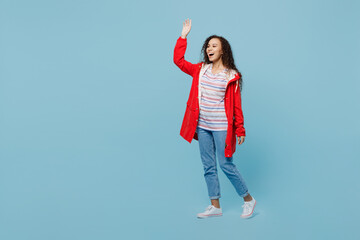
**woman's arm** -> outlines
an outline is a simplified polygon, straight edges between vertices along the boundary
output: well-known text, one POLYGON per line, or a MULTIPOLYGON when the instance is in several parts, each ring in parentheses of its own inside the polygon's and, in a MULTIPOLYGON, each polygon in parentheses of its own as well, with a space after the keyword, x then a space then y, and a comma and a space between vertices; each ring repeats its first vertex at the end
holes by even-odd
MULTIPOLYGON (((242 109, 241 104, 241 95, 239 86, 238 85, 235 91, 234 113, 234 117, 235 133, 238 137, 245 136, 246 136, 245 131, 244 125, 244 121, 242 109)), ((238 82, 235 83, 238 84, 238 82)), ((241 75, 240 76, 241 78, 241 75)))
POLYGON ((174 50, 174 54, 173 59, 175 64, 184 72, 192 76, 195 71, 196 64, 193 64, 185 60, 184 56, 186 51, 187 43, 187 38, 186 38, 189 33, 191 29, 191 20, 186 20, 183 24, 183 29, 181 35, 178 39, 174 50))

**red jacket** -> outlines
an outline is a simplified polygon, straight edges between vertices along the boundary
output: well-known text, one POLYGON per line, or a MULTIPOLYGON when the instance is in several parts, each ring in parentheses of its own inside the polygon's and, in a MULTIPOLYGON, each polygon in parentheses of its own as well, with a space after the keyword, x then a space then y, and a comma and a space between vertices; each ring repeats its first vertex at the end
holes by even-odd
MULTIPOLYGON (((180 132, 181 136, 191 144, 192 139, 199 140, 196 132, 196 128, 198 124, 199 112, 199 95, 200 97, 199 81, 200 77, 210 65, 202 62, 195 64, 193 64, 185 60, 184 57, 187 45, 187 39, 179 37, 175 46, 173 59, 175 64, 184 72, 192 76, 193 78, 190 92, 185 113, 180 132)), ((245 136, 245 130, 243 126, 244 120, 241 105, 241 95, 239 87, 239 80, 241 75, 234 70, 230 70, 228 76, 228 81, 225 93, 225 110, 228 122, 227 136, 225 142, 225 157, 231 157, 235 151, 236 147, 236 136, 245 136)))

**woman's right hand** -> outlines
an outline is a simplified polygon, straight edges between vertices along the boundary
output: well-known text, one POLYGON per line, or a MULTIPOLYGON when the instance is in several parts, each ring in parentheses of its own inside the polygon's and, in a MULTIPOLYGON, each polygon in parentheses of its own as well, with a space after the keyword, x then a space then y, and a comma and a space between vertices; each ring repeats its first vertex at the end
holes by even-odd
POLYGON ((182 30, 181 37, 185 39, 186 37, 189 33, 191 29, 191 19, 189 20, 190 19, 186 19, 183 23, 183 28, 182 30))

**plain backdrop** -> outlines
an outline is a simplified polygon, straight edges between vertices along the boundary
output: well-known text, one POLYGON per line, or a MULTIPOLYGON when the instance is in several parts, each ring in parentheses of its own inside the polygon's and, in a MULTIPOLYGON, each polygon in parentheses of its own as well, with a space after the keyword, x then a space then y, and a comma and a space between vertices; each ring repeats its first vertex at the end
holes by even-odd
POLYGON ((228 0, 220 1, 71 0, 46 1, 0 0, 0 240, 115 239, 359 239, 360 163, 359 139, 360 93, 360 5, 359 1, 291 0, 257 1, 228 0), (243 201, 236 193, 230 182, 219 168, 223 214, 222 218, 196 219, 196 213, 204 211, 209 202, 197 140, 189 144, 179 134, 191 83, 191 77, 182 72, 173 62, 173 49, 182 29, 182 22, 188 18, 193 19, 185 58, 192 63, 199 63, 202 44, 209 35, 216 34, 225 37, 231 44, 236 64, 243 76, 242 104, 247 136, 244 144, 238 147, 233 159, 258 203, 253 219, 240 219, 243 201))

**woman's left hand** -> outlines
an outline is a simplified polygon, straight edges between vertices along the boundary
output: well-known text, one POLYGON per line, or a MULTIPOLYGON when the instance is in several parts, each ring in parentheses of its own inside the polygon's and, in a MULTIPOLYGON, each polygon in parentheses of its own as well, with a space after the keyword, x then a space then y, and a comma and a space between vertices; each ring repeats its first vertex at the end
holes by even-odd
POLYGON ((236 138, 238 139, 238 144, 241 145, 245 140, 245 136, 241 136, 236 138))

